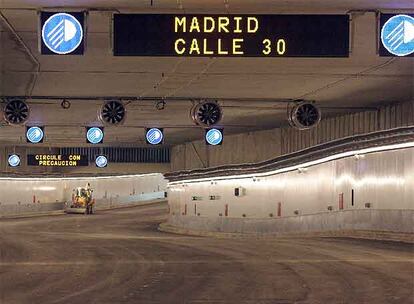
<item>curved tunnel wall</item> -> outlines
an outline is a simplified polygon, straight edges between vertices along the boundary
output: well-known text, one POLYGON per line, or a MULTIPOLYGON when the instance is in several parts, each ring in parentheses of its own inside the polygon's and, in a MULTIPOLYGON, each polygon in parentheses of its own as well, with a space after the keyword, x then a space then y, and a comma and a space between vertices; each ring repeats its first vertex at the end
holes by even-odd
POLYGON ((64 178, 0 178, 0 215, 23 213, 26 211, 41 211, 53 209, 61 209, 62 203, 66 202, 71 200, 73 189, 77 187, 85 186, 88 182, 94 191, 93 195, 97 204, 101 207, 126 204, 134 202, 163 198, 167 183, 162 174, 157 174, 129 175, 123 176, 64 178))
POLYGON ((316 165, 300 171, 296 170, 271 176, 256 178, 230 179, 187 183, 172 183, 169 187, 169 197, 170 211, 169 224, 187 229, 211 231, 254 233, 266 233, 324 231, 347 229, 378 230, 404 232, 413 232, 414 200, 414 148, 367 154, 356 157, 349 157, 316 165), (235 196, 235 188, 239 188, 240 196, 235 196))

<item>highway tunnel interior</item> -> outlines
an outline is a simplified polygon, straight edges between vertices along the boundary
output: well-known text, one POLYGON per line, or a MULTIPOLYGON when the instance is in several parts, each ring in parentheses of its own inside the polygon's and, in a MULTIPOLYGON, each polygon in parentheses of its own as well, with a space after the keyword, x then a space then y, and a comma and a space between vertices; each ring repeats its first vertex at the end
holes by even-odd
POLYGON ((329 303, 414 303, 414 2, 406 0, 396 1, 347 0, 341 1, 142 0, 95 0, 59 1, 0 0, 0 303, 329 303))

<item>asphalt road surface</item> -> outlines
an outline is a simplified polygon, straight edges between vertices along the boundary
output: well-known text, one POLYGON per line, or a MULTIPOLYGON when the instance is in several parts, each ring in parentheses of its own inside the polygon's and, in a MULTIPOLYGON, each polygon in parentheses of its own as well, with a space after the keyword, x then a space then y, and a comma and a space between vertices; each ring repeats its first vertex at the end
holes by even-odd
POLYGON ((369 303, 414 303, 414 273, 413 246, 406 244, 361 240, 325 238, 288 239, 284 238, 266 239, 224 239, 182 236, 158 232, 156 226, 166 218, 167 206, 162 204, 101 212, 91 216, 71 215, 0 221, 0 304, 91 303, 105 304, 110 303, 252 303, 256 304, 299 303, 350 303, 354 304, 369 303))

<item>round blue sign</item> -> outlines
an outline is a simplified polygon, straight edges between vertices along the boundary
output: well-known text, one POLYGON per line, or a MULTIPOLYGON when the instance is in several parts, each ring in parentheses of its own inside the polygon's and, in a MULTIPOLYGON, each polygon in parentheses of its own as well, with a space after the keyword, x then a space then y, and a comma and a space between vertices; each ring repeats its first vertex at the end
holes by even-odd
POLYGON ((406 56, 414 53, 414 18, 410 16, 401 14, 392 17, 386 21, 381 30, 381 40, 384 47, 392 54, 398 56, 406 56))
POLYGON ((211 129, 209 130, 208 130, 205 137, 208 144, 213 145, 217 145, 221 144, 223 139, 223 135, 221 131, 217 129, 211 129))
POLYGON ((39 127, 29 127, 26 133, 27 140, 32 143, 39 143, 43 140, 44 134, 43 130, 39 127))
POLYGON ((161 130, 157 128, 152 128, 147 131, 146 136, 147 142, 153 145, 156 145, 161 143, 163 139, 163 134, 161 130))
POLYGON ((18 155, 14 154, 13 154, 9 156, 8 161, 9 166, 14 167, 16 167, 20 165, 20 157, 18 155))
POLYGON ((97 167, 102 168, 106 167, 108 163, 107 157, 102 155, 97 157, 95 162, 97 167))
POLYGON ((65 13, 57 13, 48 18, 44 24, 42 30, 42 39, 47 48, 54 53, 59 54, 68 54, 76 50, 82 42, 83 38, 83 30, 82 26, 78 20, 73 16, 69 14, 65 13))
POLYGON ((89 128, 87 132, 87 138, 88 142, 94 144, 98 144, 102 142, 103 140, 104 134, 102 130, 100 128, 96 127, 91 127, 93 128, 89 128))

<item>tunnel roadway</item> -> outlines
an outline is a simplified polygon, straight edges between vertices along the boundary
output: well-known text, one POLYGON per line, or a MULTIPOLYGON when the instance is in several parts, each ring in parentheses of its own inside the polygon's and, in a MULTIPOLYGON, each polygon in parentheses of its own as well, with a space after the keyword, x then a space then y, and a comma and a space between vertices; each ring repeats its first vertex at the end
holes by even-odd
POLYGON ((155 205, 98 212, 93 216, 73 215, 6 220, 0 220, 0 304, 91 303, 137 303, 141 304, 169 303, 252 303, 256 304, 301 303, 376 303, 414 303, 414 247, 408 244, 350 239, 318 238, 229 239, 194 237, 169 234, 157 231, 158 224, 167 218, 167 206, 164 202, 155 205))

